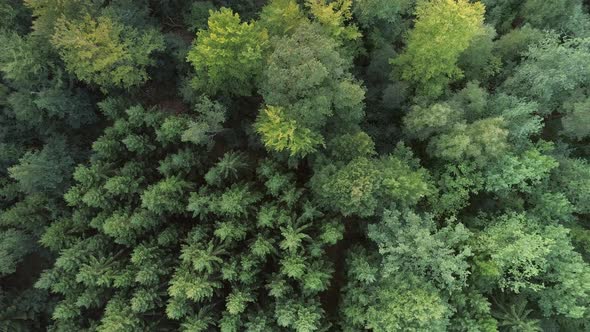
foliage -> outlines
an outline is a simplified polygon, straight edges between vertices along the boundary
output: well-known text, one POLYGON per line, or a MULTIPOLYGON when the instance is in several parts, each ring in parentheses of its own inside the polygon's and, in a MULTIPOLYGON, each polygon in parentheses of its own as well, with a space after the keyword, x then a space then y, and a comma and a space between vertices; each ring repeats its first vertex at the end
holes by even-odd
POLYGON ((265 1, 91 0, 5 0, 0 2, 0 331, 220 331, 224 332, 427 331, 590 331, 590 65, 590 18, 586 1, 496 0, 277 0, 265 1))
POLYGON ((393 64, 399 68, 402 79, 411 82, 417 86, 421 95, 435 97, 439 96, 450 82, 464 76, 461 70, 457 65, 458 56, 468 48, 473 39, 484 32, 483 23, 484 6, 478 2, 472 4, 464 0, 435 0, 431 1, 419 1, 415 13, 417 17, 414 28, 408 36, 407 47, 402 55, 392 60, 393 64))
POLYGON ((331 2, 327 2, 324 0, 307 0, 306 3, 311 13, 321 25, 325 28, 329 35, 337 40, 347 41, 358 39, 361 35, 358 29, 355 25, 346 26, 344 23, 352 18, 352 0, 339 0, 331 2))
POLYGON ((466 242, 472 234, 461 224, 453 225, 451 220, 448 225, 437 230, 431 216, 419 216, 411 212, 385 211, 381 223, 369 225, 368 235, 378 246, 379 252, 383 257, 382 273, 386 276, 407 273, 415 274, 437 284, 440 288, 449 292, 458 290, 466 286, 469 273, 467 259, 472 255, 472 251, 466 242))
POLYGON ((590 63, 587 50, 590 41, 586 39, 572 39, 561 43, 556 36, 551 36, 537 45, 532 45, 526 53, 526 59, 523 63, 505 83, 505 88, 516 94, 536 100, 540 105, 542 114, 551 114, 568 99, 574 99, 580 93, 579 89, 587 84, 585 74, 588 70, 590 63))
POLYGON ((164 44, 162 36, 154 29, 145 29, 141 31, 134 28, 120 23, 108 16, 102 16, 95 19, 87 15, 79 21, 69 21, 62 18, 56 23, 56 31, 52 37, 52 43, 58 50, 65 63, 68 70, 73 73, 81 80, 87 83, 96 84, 104 90, 111 88, 130 88, 144 83, 148 78, 147 67, 154 64, 152 53, 163 50, 164 44))
POLYGON ((319 201, 346 216, 353 214, 366 217, 374 215, 385 206, 394 203, 411 206, 415 204, 422 198, 429 194, 431 190, 426 170, 416 166, 408 156, 403 156, 403 147, 397 151, 397 155, 385 156, 379 159, 373 159, 366 156, 356 158, 347 163, 337 163, 333 165, 327 165, 320 169, 311 180, 312 187, 317 196, 319 201))
POLYGON ((269 150, 282 151, 288 149, 292 156, 299 155, 304 155, 317 151, 316 146, 323 144, 323 138, 319 135, 306 128, 298 127, 296 120, 291 120, 285 119, 285 113, 282 108, 269 106, 261 112, 256 123, 256 131, 260 134, 265 145, 269 150))
POLYGON ((498 304, 500 311, 494 315, 500 320, 500 326, 505 327, 509 331, 528 331, 532 332, 537 331, 542 331, 539 325, 539 320, 528 318, 533 310, 527 308, 527 301, 523 298, 519 298, 515 304, 511 304, 508 308, 502 304, 498 304))
POLYGON ((486 228, 478 241, 479 245, 477 263, 485 277, 495 281, 503 289, 508 289, 516 293, 523 292, 530 293, 539 298, 539 304, 546 316, 556 313, 573 318, 583 318, 588 309, 587 294, 590 290, 587 279, 589 267, 573 249, 568 239, 568 231, 561 226, 541 226, 521 215, 513 214, 500 217, 499 221, 486 228), (549 283, 538 283, 539 275, 544 275, 543 279, 549 283), (575 290, 569 288, 574 286, 575 290))
POLYGON ((354 331, 360 329, 370 329, 374 331, 388 331, 397 330, 420 331, 424 330, 435 331, 445 331, 449 324, 449 309, 442 297, 429 282, 418 277, 402 273, 386 276, 381 275, 378 268, 365 251, 356 249, 350 255, 347 260, 350 281, 344 292, 342 311, 344 318, 342 325, 343 331, 354 331))
POLYGON ((396 0, 392 1, 386 0, 361 0, 353 2, 353 10, 357 17, 357 19, 362 26, 369 26, 375 24, 375 21, 382 20, 390 24, 395 24, 399 19, 399 14, 404 12, 411 8, 413 1, 411 0, 396 0))
POLYGON ((191 84, 198 90, 212 94, 223 92, 238 95, 251 95, 253 88, 253 76, 259 74, 263 66, 263 57, 267 44, 268 34, 265 29, 260 29, 255 23, 240 22, 240 16, 227 8, 223 8, 218 11, 210 13, 207 30, 199 30, 195 44, 188 54, 187 59, 195 68, 196 76, 191 84))
POLYGON ((305 21, 304 14, 297 2, 293 0, 273 0, 261 10, 259 23, 266 28, 270 35, 275 36, 280 36, 293 33, 296 28, 305 21))
POLYGON ((8 169, 9 174, 18 184, 19 190, 25 193, 32 194, 38 192, 63 192, 68 185, 69 176, 73 169, 74 160, 68 155, 64 139, 57 139, 50 142, 40 151, 29 151, 20 158, 18 164, 8 169))
POLYGON ((350 65, 350 59, 344 58, 339 54, 336 42, 328 36, 324 35, 316 24, 303 23, 291 35, 275 40, 273 53, 269 56, 268 63, 263 73, 261 92, 267 107, 261 111, 255 126, 258 132, 262 134, 264 144, 271 150, 279 151, 288 150, 291 155, 305 155, 316 150, 325 140, 323 131, 328 131, 326 127, 329 123, 337 120, 337 125, 345 130, 358 124, 363 114, 364 89, 345 71, 350 65))

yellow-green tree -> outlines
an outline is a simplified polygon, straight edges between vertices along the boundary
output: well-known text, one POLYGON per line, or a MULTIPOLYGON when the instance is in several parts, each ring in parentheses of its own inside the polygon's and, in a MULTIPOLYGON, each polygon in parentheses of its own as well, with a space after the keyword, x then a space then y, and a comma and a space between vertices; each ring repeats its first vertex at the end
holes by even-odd
POLYGON ((484 5, 478 2, 471 3, 467 0, 432 0, 419 2, 416 11, 417 18, 414 29, 409 33, 406 50, 398 57, 390 61, 399 70, 402 79, 413 83, 421 95, 435 97, 442 93, 448 83, 456 79, 461 78, 463 74, 457 63, 460 54, 467 49, 474 38, 484 32, 483 22, 484 16, 484 5))
POLYGON ((75 19, 83 18, 87 14, 96 13, 99 7, 99 3, 95 1, 79 0, 24 0, 23 2, 30 11, 35 20, 32 23, 33 34, 40 36, 44 38, 49 37, 53 34, 57 24, 60 18, 75 19))
POLYGON ((131 26, 127 26, 107 16, 101 16, 97 20, 86 14, 83 20, 69 21, 62 18, 57 23, 55 32, 52 38, 52 43, 58 50, 66 65, 67 70, 73 73, 82 81, 100 86, 104 90, 111 88, 129 88, 139 85, 148 79, 147 67, 155 62, 151 56, 153 52, 164 49, 164 40, 161 34, 153 28, 145 28, 141 32, 131 26))
POLYGON ((194 87, 198 90, 212 94, 223 92, 235 95, 250 95, 254 87, 255 77, 263 70, 263 55, 268 43, 268 34, 266 30, 257 26, 252 22, 241 22, 238 14, 227 8, 222 8, 218 11, 210 13, 207 30, 200 30, 197 34, 197 39, 195 44, 188 54, 187 59, 195 67, 196 75, 192 82, 194 87))
POLYGON ((271 0, 262 10, 260 16, 259 24, 268 30, 269 34, 274 35, 283 35, 292 33, 299 24, 307 20, 297 1, 293 0, 271 0))
POLYGON ((306 4, 312 14, 315 18, 326 30, 330 36, 339 41, 348 41, 355 40, 361 37, 361 34, 355 24, 347 25, 345 24, 352 19, 352 0, 339 0, 335 1, 317 0, 306 0, 306 4))
POLYGON ((288 150, 292 156, 297 155, 304 155, 317 151, 317 146, 324 143, 323 137, 318 133, 307 128, 298 126, 297 121, 292 119, 286 119, 283 108, 271 106, 267 106, 259 115, 255 127, 256 132, 260 134, 265 145, 270 150, 280 151, 288 150))

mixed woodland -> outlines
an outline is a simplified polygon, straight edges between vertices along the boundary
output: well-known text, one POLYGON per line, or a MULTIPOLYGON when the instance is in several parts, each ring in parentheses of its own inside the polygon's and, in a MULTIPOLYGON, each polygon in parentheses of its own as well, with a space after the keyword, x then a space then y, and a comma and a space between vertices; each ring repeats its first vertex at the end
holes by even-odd
POLYGON ((590 1, 582 0, 79 0, 0 0, 0 331, 105 332, 180 331, 193 332, 436 331, 590 331, 590 1))

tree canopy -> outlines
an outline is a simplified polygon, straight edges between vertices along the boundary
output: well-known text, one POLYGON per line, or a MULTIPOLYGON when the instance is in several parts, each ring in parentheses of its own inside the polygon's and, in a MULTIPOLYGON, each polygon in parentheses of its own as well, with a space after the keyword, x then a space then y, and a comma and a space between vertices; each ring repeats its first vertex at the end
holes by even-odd
POLYGON ((183 331, 260 332, 377 332, 426 331, 475 332, 590 331, 590 14, 588 1, 494 0, 196 0, 5 0, 0 3, 0 331, 103 332, 183 331))

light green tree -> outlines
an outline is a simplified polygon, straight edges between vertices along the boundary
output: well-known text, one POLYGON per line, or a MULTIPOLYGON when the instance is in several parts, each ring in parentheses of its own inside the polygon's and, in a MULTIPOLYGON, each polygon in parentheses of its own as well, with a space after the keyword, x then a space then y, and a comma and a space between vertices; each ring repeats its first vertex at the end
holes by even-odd
POLYGON ((260 134, 266 148, 272 150, 280 152, 286 150, 293 156, 305 155, 317 151, 317 147, 323 144, 323 137, 316 132, 304 127, 298 126, 297 121, 287 117, 283 109, 279 107, 267 106, 266 109, 262 110, 259 115, 255 126, 256 132, 260 134))
POLYGON ((308 20, 305 17, 304 13, 296 0, 273 0, 261 10, 260 19, 258 23, 265 28, 266 28, 271 36, 279 36, 293 33, 299 24, 303 23, 308 20))
POLYGON ((105 91, 111 88, 123 88, 128 89, 142 84, 149 78, 147 68, 154 63, 153 53, 164 49, 164 41, 162 35, 156 30, 152 28, 147 28, 141 31, 121 23, 107 16, 102 16, 95 19, 87 14, 83 19, 71 21, 61 18, 56 25, 56 30, 51 39, 53 44, 57 48, 69 71, 76 75, 81 80, 90 84, 95 84, 105 91))
POLYGON ((253 22, 241 22, 238 14, 227 8, 223 8, 218 11, 211 11, 208 23, 208 29, 199 31, 194 45, 188 53, 187 59, 194 67, 196 75, 192 81, 193 87, 200 91, 212 94, 220 92, 236 95, 249 95, 253 92, 255 85, 255 79, 264 67, 264 54, 268 45, 268 32, 253 22))
POLYGON ((414 84, 422 96, 436 97, 440 95, 449 83, 463 76, 461 69, 456 65, 461 53, 467 49, 474 38, 485 31, 483 25, 484 6, 480 2, 471 3, 466 0, 431 0, 429 1, 420 1, 416 9, 416 20, 414 29, 410 31, 405 51, 398 57, 392 59, 391 62, 399 71, 401 78, 414 84))

